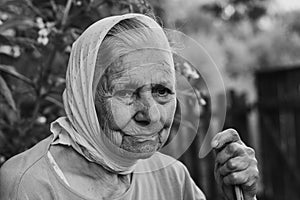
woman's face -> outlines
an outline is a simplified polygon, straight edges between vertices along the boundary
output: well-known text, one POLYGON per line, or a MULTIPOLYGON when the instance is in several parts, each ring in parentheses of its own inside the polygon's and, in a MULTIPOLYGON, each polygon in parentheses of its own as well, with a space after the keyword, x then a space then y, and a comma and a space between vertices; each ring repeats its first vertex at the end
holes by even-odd
POLYGON ((139 153, 147 158, 160 148, 166 140, 172 123, 176 105, 175 82, 175 73, 170 55, 166 52, 159 50, 148 50, 137 50, 123 56, 116 62, 111 65, 104 76, 100 80, 97 91, 95 103, 100 124, 106 135, 114 144, 123 149, 130 152, 139 153))

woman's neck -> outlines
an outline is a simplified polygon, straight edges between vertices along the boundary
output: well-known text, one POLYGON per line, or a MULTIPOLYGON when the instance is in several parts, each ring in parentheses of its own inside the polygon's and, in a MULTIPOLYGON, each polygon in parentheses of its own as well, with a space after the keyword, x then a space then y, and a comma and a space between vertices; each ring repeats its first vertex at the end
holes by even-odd
POLYGON ((114 173, 110 172, 100 165, 90 162, 83 157, 79 154, 71 147, 60 145, 54 145, 56 146, 51 146, 50 151, 58 165, 60 167, 67 179, 70 184, 71 188, 75 189, 76 191, 92 198, 101 196, 104 197, 114 198, 119 196, 126 192, 130 185, 131 175, 121 175, 114 173))

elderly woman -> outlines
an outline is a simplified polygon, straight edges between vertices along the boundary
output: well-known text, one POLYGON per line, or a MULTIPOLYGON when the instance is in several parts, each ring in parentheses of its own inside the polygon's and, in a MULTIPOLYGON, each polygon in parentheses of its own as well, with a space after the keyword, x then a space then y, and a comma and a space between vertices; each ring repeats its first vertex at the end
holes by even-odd
MULTIPOLYGON (((63 97, 66 117, 61 117, 51 124, 52 135, 25 152, 14 157, 5 163, 1 170, 0 183, 0 199, 5 200, 41 199, 45 200, 56 199, 66 200, 93 199, 139 199, 148 200, 205 199, 204 195, 191 178, 187 170, 183 164, 170 157, 157 152, 163 145, 168 137, 176 107, 175 74, 172 55, 168 41, 162 29, 152 18, 139 14, 128 14, 103 19, 90 26, 73 45, 68 66, 66 81, 66 87, 63 97)), ((216 135, 212 143, 216 153, 216 180, 220 183, 226 199, 235 199, 232 190, 232 185, 241 185, 245 200, 256 199, 257 166, 253 150, 244 145, 235 130, 229 130, 216 135)))

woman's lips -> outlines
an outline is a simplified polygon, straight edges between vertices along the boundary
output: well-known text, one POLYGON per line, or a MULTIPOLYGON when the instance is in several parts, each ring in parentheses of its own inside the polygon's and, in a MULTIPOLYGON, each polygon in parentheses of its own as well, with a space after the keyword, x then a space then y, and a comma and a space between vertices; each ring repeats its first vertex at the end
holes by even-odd
POLYGON ((124 135, 126 137, 130 137, 136 141, 139 142, 154 141, 156 141, 160 136, 163 130, 162 128, 160 131, 152 133, 153 134, 148 134, 148 133, 136 135, 131 135, 127 134, 122 131, 121 131, 124 135))
POLYGON ((140 137, 132 136, 136 138, 136 141, 141 142, 150 141, 154 141, 158 138, 158 134, 154 134, 156 135, 153 135, 149 137, 140 137))

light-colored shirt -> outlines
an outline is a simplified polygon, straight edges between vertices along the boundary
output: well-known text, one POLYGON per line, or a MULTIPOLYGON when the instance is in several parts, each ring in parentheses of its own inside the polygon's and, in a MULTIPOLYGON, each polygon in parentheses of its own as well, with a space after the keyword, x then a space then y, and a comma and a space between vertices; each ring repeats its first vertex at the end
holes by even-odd
MULTIPOLYGON (((0 199, 3 200, 87 200, 89 199, 71 188, 60 178, 53 168, 47 155, 50 145, 52 141, 52 137, 48 137, 30 149, 8 160, 2 167, 0 171, 0 199)), ((174 160, 174 162, 166 167, 155 171, 151 171, 143 173, 133 173, 131 185, 127 191, 120 197, 115 200, 123 200, 204 200, 205 197, 201 190, 197 187, 191 178, 185 166, 181 162, 174 160)), ((171 157, 160 153, 155 153, 151 158, 144 161, 140 167, 147 169, 155 168, 161 162, 170 161, 171 157)))

